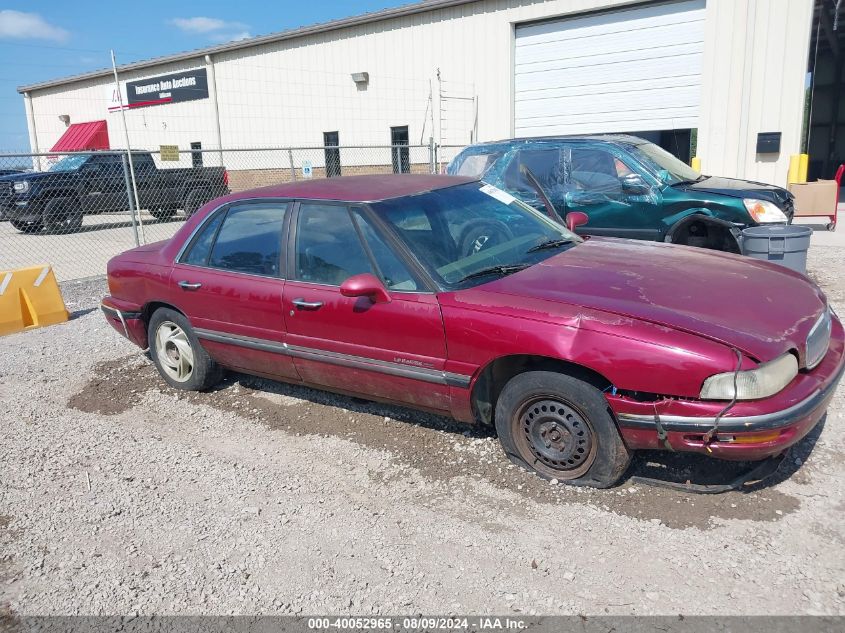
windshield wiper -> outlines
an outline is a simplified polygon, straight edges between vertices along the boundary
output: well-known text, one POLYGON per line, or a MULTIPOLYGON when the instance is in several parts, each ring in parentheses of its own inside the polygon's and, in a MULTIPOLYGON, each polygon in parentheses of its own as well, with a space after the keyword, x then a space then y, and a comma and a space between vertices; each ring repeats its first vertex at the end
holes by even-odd
POLYGON ((550 239, 533 246, 526 251, 528 253, 536 252, 537 251, 555 248, 574 243, 572 239, 564 239, 550 239))
POLYGON ((706 175, 702 175, 694 179, 690 179, 682 180, 672 184, 672 186, 684 185, 695 184, 711 177, 706 175))
POLYGON ((491 266, 469 274, 459 280, 458 283, 485 276, 497 274, 502 276, 520 271, 530 266, 531 264, 526 263, 522 264, 504 265, 491 266))

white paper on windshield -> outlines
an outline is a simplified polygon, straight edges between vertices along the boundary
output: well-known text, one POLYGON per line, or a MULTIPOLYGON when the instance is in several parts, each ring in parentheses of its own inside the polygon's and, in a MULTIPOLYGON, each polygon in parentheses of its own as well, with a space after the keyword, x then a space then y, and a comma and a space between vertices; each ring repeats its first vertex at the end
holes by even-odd
POLYGON ((507 205, 508 205, 515 201, 515 198, 506 192, 501 190, 494 186, 489 184, 485 184, 479 189, 481 191, 507 205))

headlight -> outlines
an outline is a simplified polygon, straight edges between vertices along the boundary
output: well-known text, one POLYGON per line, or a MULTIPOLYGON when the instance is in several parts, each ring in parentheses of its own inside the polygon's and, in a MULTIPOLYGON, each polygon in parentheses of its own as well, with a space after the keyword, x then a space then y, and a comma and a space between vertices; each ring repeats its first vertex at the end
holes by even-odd
MULTIPOLYGON (((798 360, 792 353, 787 353, 774 360, 760 365, 755 369, 736 372, 736 400, 749 400, 765 398, 777 393, 787 386, 798 373, 798 360)), ((734 372, 727 372, 708 377, 704 382, 700 395, 700 399, 713 400, 731 400, 734 396, 734 372)))
POLYGON ((25 193, 29 191, 30 185, 29 181, 15 181, 13 184, 13 188, 16 193, 25 193))
POLYGON ((750 198, 743 199, 744 206, 756 223, 766 223, 787 222, 788 219, 781 209, 771 202, 763 200, 750 198))

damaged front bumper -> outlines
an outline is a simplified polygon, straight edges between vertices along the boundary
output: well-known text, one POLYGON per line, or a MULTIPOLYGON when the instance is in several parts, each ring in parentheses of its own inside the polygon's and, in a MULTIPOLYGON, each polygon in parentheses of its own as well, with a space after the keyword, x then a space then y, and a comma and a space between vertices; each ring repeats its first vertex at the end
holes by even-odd
POLYGON ((717 421, 718 414, 726 403, 685 400, 665 400, 654 402, 636 402, 625 397, 608 395, 607 399, 616 416, 623 439, 630 449, 670 449, 685 452, 698 452, 729 460, 758 460, 777 455, 799 441, 811 431, 823 417, 845 371, 845 333, 839 320, 834 318, 829 349, 822 362, 810 371, 801 372, 786 389, 772 397, 760 400, 739 402, 717 421), (718 429, 711 439, 707 435, 716 425, 718 429), (661 427, 665 433, 665 441, 659 436, 661 427))

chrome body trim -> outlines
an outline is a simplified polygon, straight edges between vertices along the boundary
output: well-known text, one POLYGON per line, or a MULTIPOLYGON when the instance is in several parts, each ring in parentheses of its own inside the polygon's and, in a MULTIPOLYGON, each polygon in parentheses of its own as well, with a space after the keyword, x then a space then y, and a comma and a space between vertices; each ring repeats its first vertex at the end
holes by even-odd
POLYGON ((263 339, 208 330, 195 327, 194 331, 198 338, 253 349, 321 362, 339 366, 376 372, 399 377, 414 379, 429 383, 468 388, 471 381, 471 376, 427 368, 411 366, 399 363, 305 347, 263 339))

